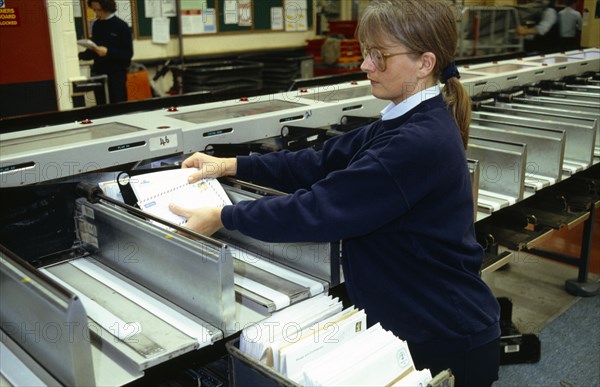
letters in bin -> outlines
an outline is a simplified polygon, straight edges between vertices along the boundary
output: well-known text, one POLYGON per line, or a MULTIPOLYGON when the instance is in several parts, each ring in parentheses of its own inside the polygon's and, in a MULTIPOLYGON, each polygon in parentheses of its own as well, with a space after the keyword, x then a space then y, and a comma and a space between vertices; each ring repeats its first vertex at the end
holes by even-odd
POLYGON ((260 385, 266 387, 276 386, 287 387, 301 387, 301 386, 285 376, 242 352, 239 348, 239 337, 234 340, 226 343, 226 348, 230 356, 231 365, 230 368, 230 380, 235 387, 243 387, 245 386, 252 387, 260 385))

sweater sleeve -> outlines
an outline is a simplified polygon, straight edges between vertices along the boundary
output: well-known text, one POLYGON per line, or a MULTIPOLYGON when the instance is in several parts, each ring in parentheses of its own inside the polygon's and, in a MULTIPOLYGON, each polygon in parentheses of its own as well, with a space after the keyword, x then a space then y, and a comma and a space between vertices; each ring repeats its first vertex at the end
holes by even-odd
POLYGON ((539 34, 539 35, 543 35, 547 34, 556 22, 557 20, 557 11, 552 8, 546 8, 543 13, 542 19, 535 27, 539 34))
POLYGON ((372 124, 333 138, 325 142, 322 150, 306 149, 296 152, 284 151, 274 152, 263 155, 237 156, 238 166, 237 177, 243 180, 247 180, 286 192, 293 192, 299 189, 307 189, 316 182, 322 179, 330 173, 347 167, 354 156, 363 145, 372 130, 372 124))
POLYGON ((327 177, 313 185, 310 190, 301 189, 289 195, 274 197, 266 197, 251 201, 244 201, 232 206, 225 206, 221 215, 221 219, 226 229, 236 229, 242 233, 257 239, 270 242, 322 242, 342 239, 365 234, 384 225, 401 214, 408 207, 401 191, 386 169, 368 150, 348 168, 330 173, 327 177))

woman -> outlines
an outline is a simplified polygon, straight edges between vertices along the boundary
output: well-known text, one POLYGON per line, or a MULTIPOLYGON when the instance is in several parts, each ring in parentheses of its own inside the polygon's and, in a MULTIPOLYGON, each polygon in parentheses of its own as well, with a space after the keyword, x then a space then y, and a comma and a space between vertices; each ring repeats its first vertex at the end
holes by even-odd
MULTIPOLYGON (((127 101, 127 73, 133 54, 132 34, 127 23, 116 16, 116 5, 115 0, 88 0, 87 5, 94 10, 96 17, 92 27, 92 40, 98 45, 79 54, 80 59, 89 60, 93 59, 92 75, 107 75, 108 79, 109 103, 113 103, 127 101)), ((97 95, 98 104, 102 103, 103 99, 97 95)))
POLYGON ((187 227, 205 234, 211 234, 223 226, 264 241, 278 242, 343 240, 343 266, 346 286, 351 300, 358 308, 364 308, 369 318, 408 342, 417 368, 430 368, 434 374, 451 367, 458 385, 487 386, 497 379, 499 359, 499 305, 479 274, 483 252, 474 235, 472 191, 465 153, 470 113, 470 100, 459 80, 453 57, 457 39, 454 13, 449 4, 439 0, 374 0, 364 11, 356 34, 363 48, 364 61, 360 67, 367 73, 374 97, 391 101, 378 121, 327 141, 321 151, 307 150, 218 159, 198 153, 185 160, 182 167, 198 167, 202 170, 190 179, 230 175, 294 193, 281 197, 267 197, 222 208, 188 209, 172 206, 172 211, 188 218, 187 227), (438 80, 445 83, 442 97, 438 80))

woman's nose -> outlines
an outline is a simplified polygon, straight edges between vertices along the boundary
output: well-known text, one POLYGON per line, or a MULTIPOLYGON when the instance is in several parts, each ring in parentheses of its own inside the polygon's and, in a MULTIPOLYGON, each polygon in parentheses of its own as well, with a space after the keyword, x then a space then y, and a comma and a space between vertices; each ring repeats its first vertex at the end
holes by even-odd
POLYGON ((374 71, 375 69, 375 67, 370 55, 366 55, 368 56, 364 57, 363 61, 360 66, 361 70, 364 72, 374 71))

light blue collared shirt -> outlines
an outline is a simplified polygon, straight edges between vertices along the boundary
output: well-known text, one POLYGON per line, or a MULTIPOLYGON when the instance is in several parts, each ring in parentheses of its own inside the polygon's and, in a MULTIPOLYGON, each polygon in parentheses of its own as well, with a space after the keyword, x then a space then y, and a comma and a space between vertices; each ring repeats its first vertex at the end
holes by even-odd
POLYGON ((418 105, 422 102, 431 98, 435 97, 441 93, 440 86, 437 84, 411 96, 397 105, 392 102, 381 111, 382 120, 390 120, 401 116, 412 109, 418 105))

